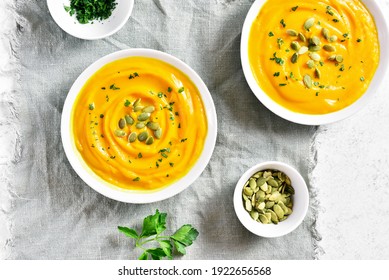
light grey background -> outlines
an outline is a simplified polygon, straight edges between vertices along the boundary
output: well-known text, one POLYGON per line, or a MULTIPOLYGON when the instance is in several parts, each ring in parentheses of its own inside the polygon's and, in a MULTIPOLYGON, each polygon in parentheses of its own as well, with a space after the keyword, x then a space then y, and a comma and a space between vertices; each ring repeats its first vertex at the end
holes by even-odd
POLYGON ((245 16, 253 1, 225 1, 219 0, 203 1, 143 0, 136 1, 132 16, 124 28, 112 37, 97 41, 83 41, 67 35, 51 20, 45 1, 17 0, 18 33, 14 54, 20 64, 20 88, 12 94, 18 103, 11 104, 17 113, 15 119, 17 144, 14 154, 20 155, 11 163, 6 179, 12 202, 8 215, 11 226, 11 233, 6 245, 8 252, 7 259, 132 259, 140 254, 131 250, 134 242, 117 233, 116 226, 121 225, 139 228, 144 216, 151 214, 157 209, 168 213, 168 228, 172 231, 186 223, 192 223, 200 232, 198 239, 189 249, 185 259, 310 259, 315 257, 318 237, 315 233, 315 205, 311 207, 305 221, 296 231, 282 238, 272 239, 259 238, 248 232, 237 219, 233 209, 232 198, 234 187, 241 174, 251 166, 264 160, 279 160, 292 164, 308 179, 310 159, 310 140, 316 129, 290 123, 272 114, 257 100, 248 87, 241 70, 239 50, 240 34, 245 16), (117 202, 102 196, 85 185, 71 168, 63 152, 60 136, 60 120, 62 107, 69 88, 83 69, 102 56, 115 51, 134 47, 151 48, 167 52, 181 59, 194 68, 207 84, 215 103, 218 115, 218 137, 216 147, 209 165, 202 175, 189 189, 166 201, 145 205, 134 205, 117 202))

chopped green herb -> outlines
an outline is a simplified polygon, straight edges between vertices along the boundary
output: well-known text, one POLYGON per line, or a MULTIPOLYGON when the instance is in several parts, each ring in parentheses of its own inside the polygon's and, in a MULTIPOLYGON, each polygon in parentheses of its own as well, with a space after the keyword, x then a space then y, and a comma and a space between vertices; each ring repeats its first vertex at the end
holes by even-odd
POLYGON ((106 88, 105 87, 101 87, 102 90, 106 90, 106 88))
POLYGON ((275 36, 274 35, 274 33, 273 32, 269 32, 268 36, 271 37, 275 36))
POLYGON ((117 157, 115 156, 110 156, 111 159, 115 159, 117 157))
POLYGON ((344 71, 345 69, 345 67, 342 63, 340 70, 339 68, 340 71, 344 71))
POLYGON ((275 77, 276 77, 280 76, 280 72, 276 72, 272 75, 275 77))
POLYGON ((156 95, 160 98, 164 97, 163 96, 163 93, 161 92, 160 92, 156 95))
POLYGON ((104 114, 100 114, 100 118, 104 118, 104 114))
POLYGON ((365 78, 364 77, 360 77, 360 81, 363 81, 361 82, 365 81, 365 78))
POLYGON ((165 158, 168 158, 168 155, 166 153, 162 152, 161 155, 162 156, 165 158))
POLYGON ((182 143, 188 140, 186 139, 188 138, 183 138, 185 139, 181 139, 181 141, 182 143))
POLYGON ((95 108, 95 107, 94 103, 90 103, 92 104, 89 104, 89 110, 94 110, 95 108))
POLYGON ((316 96, 319 96, 319 92, 316 92, 316 96))
POLYGON ((331 20, 336 23, 339 22, 339 21, 340 20, 336 19, 331 20))
POLYGON ((132 103, 128 100, 126 100, 124 104, 125 107, 129 107, 131 104, 132 103))
POLYGON ((349 33, 344 33, 343 36, 345 38, 347 38, 349 35, 349 33))
POLYGON ((279 84, 280 88, 281 87, 288 85, 286 84, 282 83, 284 84, 279 84))
POLYGON ((299 6, 294 6, 296 7, 292 7, 292 11, 296 11, 297 10, 299 6))
POLYGON ((173 164, 175 163, 171 162, 168 164, 172 167, 175 165, 173 164))
POLYGON ((358 43, 362 42, 362 39, 358 38, 357 41, 358 43))
POLYGON ((284 21, 284 19, 281 19, 280 23, 285 29, 286 25, 284 21))
POLYGON ((111 90, 119 90, 120 88, 115 86, 115 84, 112 84, 110 87, 111 90))
POLYGON ((138 158, 142 158, 143 157, 142 153, 139 153, 138 156, 138 158))
POLYGON ((281 49, 281 47, 284 43, 283 39, 281 38, 277 38, 277 43, 280 49, 281 49))
POLYGON ((172 88, 170 87, 169 86, 167 90, 169 93, 172 92, 172 88))
POLYGON ((181 87, 178 91, 178 93, 180 93, 184 92, 185 89, 183 88, 185 87, 181 87))
POLYGON ((71 16, 76 15, 76 19, 82 24, 86 24, 95 20, 103 20, 107 19, 111 16, 113 11, 117 5, 116 0, 70 0, 70 6, 64 6, 65 11, 71 16))
POLYGON ((134 181, 140 181, 140 177, 137 177, 132 180, 134 181))

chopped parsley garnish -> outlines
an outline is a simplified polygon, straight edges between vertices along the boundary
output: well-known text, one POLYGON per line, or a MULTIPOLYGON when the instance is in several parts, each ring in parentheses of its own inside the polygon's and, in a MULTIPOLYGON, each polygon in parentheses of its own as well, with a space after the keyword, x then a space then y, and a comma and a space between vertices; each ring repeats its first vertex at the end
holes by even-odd
POLYGON ((126 100, 124 104, 125 107, 129 107, 131 104, 132 103, 128 100, 126 100))
POLYGON ((160 92, 156 95, 160 98, 164 97, 163 96, 163 93, 161 92, 160 92))
POLYGON ((280 87, 286 86, 288 84, 279 84, 280 87))
POLYGON ((292 7, 292 11, 296 11, 297 10, 299 6, 294 6, 296 7, 292 7))
POLYGON ((169 93, 172 92, 172 88, 170 87, 169 86, 167 90, 169 93))
POLYGON ((280 49, 281 49, 281 47, 284 43, 283 39, 281 38, 277 38, 277 43, 280 49))
POLYGON ((95 106, 94 103, 90 103, 92 104, 89 104, 89 110, 94 110, 95 106))
POLYGON ((282 65, 284 65, 285 62, 284 61, 282 58, 278 58, 275 52, 273 55, 273 58, 270 58, 270 60, 274 60, 277 64, 282 65))
POLYGON ((78 22, 82 24, 86 24, 94 20, 103 20, 107 19, 111 16, 114 9, 116 8, 117 4, 116 0, 70 0, 70 6, 64 6, 65 11, 71 16, 75 15, 78 22))
POLYGON ((143 157, 142 153, 139 153, 138 156, 138 158, 142 158, 143 157))
POLYGON ((184 87, 180 87, 182 88, 179 88, 178 93, 180 93, 184 92, 185 88, 184 90, 184 87))
POLYGON ((181 139, 181 141, 182 143, 188 140, 187 138, 183 138, 185 139, 181 139))
POLYGON ((273 37, 274 35, 274 33, 270 31, 268 35, 269 37, 273 37))
POLYGON ((134 181, 140 181, 140 177, 137 177, 132 180, 134 181))
POLYGON ((284 19, 281 19, 280 23, 285 29, 286 25, 284 21, 284 19))
POLYGON ((358 43, 362 42, 362 39, 358 38, 357 41, 358 43))
POLYGON ((339 21, 340 20, 336 19, 331 20, 336 23, 339 22, 339 21))
POLYGON ((280 72, 276 72, 272 75, 275 77, 276 77, 280 76, 280 72))
POLYGON ((119 90, 120 88, 115 86, 115 84, 112 84, 110 87, 111 90, 119 90))
POLYGON ((175 163, 171 162, 168 164, 172 167, 175 165, 173 164, 175 163))
POLYGON ((365 81, 365 78, 364 77, 360 77, 360 81, 363 81, 361 82, 365 81))
POLYGON ((104 118, 104 114, 100 114, 100 118, 104 118))

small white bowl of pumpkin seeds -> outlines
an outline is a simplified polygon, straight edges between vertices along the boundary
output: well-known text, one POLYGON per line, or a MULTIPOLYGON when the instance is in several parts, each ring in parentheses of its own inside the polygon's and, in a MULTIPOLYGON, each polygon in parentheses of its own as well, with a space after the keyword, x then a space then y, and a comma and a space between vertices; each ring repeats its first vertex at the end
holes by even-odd
POLYGON ((259 236, 269 238, 279 237, 287 234, 293 231, 301 224, 307 213, 309 202, 309 195, 307 186, 301 174, 294 168, 282 162, 268 161, 254 166, 245 172, 237 183, 234 194, 234 206, 236 214, 243 226, 253 233, 259 236))

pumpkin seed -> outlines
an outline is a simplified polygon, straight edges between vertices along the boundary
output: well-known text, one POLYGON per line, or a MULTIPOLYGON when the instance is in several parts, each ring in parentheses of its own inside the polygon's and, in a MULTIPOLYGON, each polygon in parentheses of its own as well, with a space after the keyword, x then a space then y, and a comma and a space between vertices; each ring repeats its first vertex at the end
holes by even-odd
POLYGON ((159 127, 158 129, 154 131, 154 136, 158 139, 160 139, 162 136, 162 128, 159 127))
POLYGON ((310 53, 309 55, 312 60, 316 61, 320 61, 321 60, 321 56, 319 54, 315 53, 310 53))
POLYGON ((125 131, 121 130, 115 130, 114 132, 115 136, 120 137, 124 137, 126 135, 125 131))
POLYGON ((147 125, 148 129, 149 127, 150 129, 155 131, 156 130, 160 127, 158 123, 154 122, 148 122, 147 125))
POLYGON ((310 75, 306 74, 303 79, 303 81, 305 85, 308 89, 311 89, 312 87, 312 79, 310 75))
POLYGON ((293 64, 297 63, 298 58, 298 54, 296 53, 294 53, 291 59, 291 61, 293 64))
POLYGON ((121 118, 118 123, 118 125, 120 129, 124 129, 124 128, 126 124, 125 120, 121 118))
POLYGON ((331 42, 332 43, 337 41, 338 39, 339 38, 335 35, 333 35, 329 37, 329 42, 331 42))
POLYGON ((141 98, 139 98, 135 100, 133 104, 133 106, 134 108, 138 106, 140 104, 141 98))
POLYGON ((299 55, 303 55, 304 54, 308 51, 308 47, 304 46, 300 48, 298 52, 299 55))
POLYGON ((256 211, 251 211, 250 213, 251 217, 255 220, 257 220, 259 216, 259 213, 256 211))
POLYGON ((147 131, 145 131, 141 132, 138 136, 138 140, 141 142, 144 142, 148 137, 149 136, 147 131))
POLYGON ((267 182, 270 186, 274 187, 278 187, 278 185, 277 181, 273 179, 269 179, 267 182))
POLYGON ((262 210, 265 209, 266 204, 264 203, 266 202, 262 202, 258 204, 257 208, 258 210, 262 210))
POLYGON ((148 107, 144 107, 142 110, 142 112, 147 113, 153 113, 155 111, 155 107, 153 106, 146 106, 148 107))
POLYGON ((297 51, 301 48, 300 44, 296 41, 293 41, 291 44, 291 48, 296 51, 297 51))
POLYGON ((284 213, 287 213, 288 211, 288 209, 281 200, 280 202, 279 200, 278 204, 282 209, 284 213))
POLYGON ((333 61, 337 60, 336 59, 336 55, 330 55, 332 56, 328 57, 328 60, 333 61))
POLYGON ((315 68, 315 74, 316 78, 320 79, 321 77, 321 73, 319 69, 317 68, 315 68))
POLYGON ((140 111, 145 107, 141 106, 137 106, 135 107, 134 108, 134 112, 136 112, 140 111))
POLYGON ((141 122, 139 122, 136 124, 136 128, 141 129, 145 127, 146 126, 145 123, 141 122))
POLYGON ((137 134, 136 132, 132 132, 129 136, 128 138, 128 142, 131 143, 135 142, 137 138, 137 134))
POLYGON ((145 121, 149 119, 150 117, 150 113, 142 113, 137 117, 138 121, 145 121))
POLYGON ((309 51, 314 52, 320 51, 321 47, 319 46, 312 45, 308 47, 309 51))
POLYGON ((322 33, 323 37, 327 40, 329 40, 330 36, 329 34, 329 30, 326 28, 322 28, 322 33))
POLYGON ((320 40, 317 36, 312 36, 314 37, 310 38, 310 41, 311 45, 320 46, 321 43, 320 40))
POLYGON ((129 125, 133 125, 134 123, 134 119, 129 115, 125 115, 125 120, 128 126, 129 125))
POLYGON ((312 18, 307 19, 304 24, 304 28, 308 31, 309 31, 309 29, 313 26, 315 22, 315 18, 312 17, 312 18))
POLYGON ((335 52, 336 50, 336 48, 330 45, 324 45, 323 48, 325 51, 330 52, 335 52))
POLYGON ((273 207, 275 203, 275 202, 268 201, 270 202, 266 202, 265 207, 265 208, 269 209, 273 207))
POLYGON ((315 66, 315 64, 313 60, 309 60, 307 63, 307 66, 311 69, 313 69, 315 66))
POLYGON ((257 186, 256 180, 254 178, 250 178, 249 181, 249 185, 252 190, 256 190, 255 189, 257 186))
POLYGON ((146 143, 148 145, 150 145, 154 143, 154 137, 153 136, 149 136, 146 140, 145 144, 146 143))
POLYGON ((262 186, 265 182, 266 184, 266 179, 263 177, 259 177, 261 178, 258 178, 256 182, 258 187, 262 186))
POLYGON ((245 187, 244 190, 244 194, 251 197, 253 194, 253 190, 251 188, 247 187, 245 187))
POLYGON ((260 189, 265 192, 267 192, 269 189, 268 184, 265 182, 264 184, 260 186, 260 189))
POLYGON ((296 31, 292 29, 288 29, 287 31, 286 29, 286 33, 291 36, 295 36, 294 37, 298 36, 298 35, 297 31, 296 31))
POLYGON ((305 43, 306 42, 306 38, 303 33, 300 32, 298 35, 298 37, 301 41, 305 43))
POLYGON ((269 222, 268 218, 263 214, 262 214, 258 216, 260 217, 259 218, 261 222, 261 223, 266 224, 270 223, 269 222))
POLYGON ((283 218, 285 213, 284 212, 281 207, 277 204, 275 206, 274 204, 273 210, 279 219, 283 218))
POLYGON ((245 209, 250 212, 251 210, 252 212, 252 208, 251 201, 250 200, 246 200, 245 203, 245 209))
POLYGON ((278 216, 277 216, 275 212, 269 209, 268 212, 269 213, 271 214, 271 221, 276 224, 279 222, 278 216))
POLYGON ((343 61, 343 56, 341 55, 336 55, 336 57, 335 58, 338 63, 344 62, 343 61))

